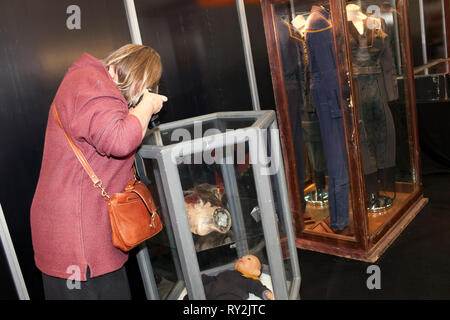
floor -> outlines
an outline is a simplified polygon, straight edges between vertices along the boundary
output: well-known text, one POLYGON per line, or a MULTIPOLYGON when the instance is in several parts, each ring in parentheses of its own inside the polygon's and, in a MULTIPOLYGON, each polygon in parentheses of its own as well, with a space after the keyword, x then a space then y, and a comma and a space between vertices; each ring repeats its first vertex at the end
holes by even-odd
POLYGON ((425 175, 423 179, 425 196, 430 200, 426 207, 422 210, 394 243, 386 251, 375 264, 380 267, 381 277, 381 289, 368 290, 366 282, 371 275, 367 273, 367 269, 371 264, 298 249, 299 254, 302 282, 300 293, 302 299, 450 299, 450 293, 450 187, 450 174, 425 175))

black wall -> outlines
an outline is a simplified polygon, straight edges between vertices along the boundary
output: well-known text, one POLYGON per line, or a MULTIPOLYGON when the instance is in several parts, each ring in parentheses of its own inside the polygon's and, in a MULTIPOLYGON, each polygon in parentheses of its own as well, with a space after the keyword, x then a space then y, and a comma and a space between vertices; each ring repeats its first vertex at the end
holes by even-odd
MULTIPOLYGON (((237 10, 235 2, 231 0, 229 5, 217 6, 199 5, 198 1, 190 0, 150 1, 136 0, 135 2, 143 43, 152 47, 159 52, 163 60, 163 74, 159 91, 170 98, 161 113, 161 122, 167 122, 219 111, 251 110, 252 106, 237 10)), ((247 5, 247 12, 255 60, 255 67, 258 71, 261 105, 266 108, 274 105, 260 7, 259 5, 247 5)))
POLYGON ((272 83, 268 58, 266 39, 265 38, 262 11, 259 3, 247 3, 245 6, 250 39, 257 83, 261 108, 262 110, 270 109, 275 110, 275 103, 272 83))
MULTIPOLYGON (((43 299, 41 275, 34 263, 29 222, 29 211, 39 175, 47 119, 49 107, 66 70, 84 51, 102 59, 108 52, 131 41, 124 8, 122 0, 48 0, 44 1, 26 0, 9 1, 1 0, 0 18, 0 145, 1 149, 0 158, 0 202, 3 208, 31 299, 43 299), (66 24, 68 5, 78 5, 81 10, 81 30, 68 30, 66 24)), ((161 113, 161 121, 165 122, 218 111, 251 110, 252 107, 236 5, 232 0, 229 5, 211 7, 201 6, 196 0, 135 0, 144 44, 154 47, 162 57, 164 68, 160 91, 170 98, 161 113)), ((259 4, 247 4, 246 8, 262 109, 275 108, 260 7, 259 4)), ((133 256, 129 263, 129 276, 135 298, 142 298, 142 289, 135 260, 133 256)), ((16 298, 5 281, 0 283, 0 298, 16 298)))
POLYGON ((417 103, 418 113, 418 119, 422 170, 423 175, 442 173, 450 173, 450 128, 448 124, 450 117, 450 102, 432 103, 417 103))

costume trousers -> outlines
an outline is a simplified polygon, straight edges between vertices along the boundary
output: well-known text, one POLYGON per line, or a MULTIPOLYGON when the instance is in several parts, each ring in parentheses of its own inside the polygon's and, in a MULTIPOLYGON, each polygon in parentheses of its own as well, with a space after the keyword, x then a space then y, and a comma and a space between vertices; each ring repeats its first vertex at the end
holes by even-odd
POLYGON ((313 182, 323 188, 325 187, 325 177, 327 169, 326 170, 325 156, 323 150, 319 119, 317 113, 313 104, 312 97, 306 97, 306 105, 302 106, 302 112, 301 112, 303 135, 307 152, 307 156, 313 172, 313 182))
POLYGON ((45 298, 47 300, 131 300, 131 295, 125 267, 122 268, 113 272, 93 278, 91 278, 89 268, 87 270, 87 281, 81 281, 77 283, 74 281, 50 276, 42 273, 45 298))
MULTIPOLYGON (((355 76, 355 82, 358 106, 358 113, 360 125, 361 146, 362 152, 363 166, 365 175, 373 174, 381 169, 391 168, 395 166, 396 142, 395 128, 392 114, 388 105, 386 93, 384 87, 383 74, 368 74, 366 75, 359 75, 355 76)), ((375 190, 366 190, 370 193, 375 190)))
POLYGON ((328 196, 330 215, 330 224, 332 228, 337 228, 341 230, 345 227, 349 225, 349 202, 348 198, 349 192, 349 184, 346 149, 345 138, 342 115, 337 94, 329 94, 335 91, 330 89, 327 93, 322 89, 327 87, 321 83, 321 77, 315 77, 313 80, 313 85, 311 89, 320 123, 320 128, 323 146, 329 179, 328 184, 328 196))

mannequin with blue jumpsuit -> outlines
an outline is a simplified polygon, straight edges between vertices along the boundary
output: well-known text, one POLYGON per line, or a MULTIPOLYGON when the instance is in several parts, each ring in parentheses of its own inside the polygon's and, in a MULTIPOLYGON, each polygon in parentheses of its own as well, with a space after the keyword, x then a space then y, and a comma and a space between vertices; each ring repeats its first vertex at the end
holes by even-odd
POLYGON ((304 30, 307 49, 309 56, 311 79, 311 91, 320 125, 320 129, 323 147, 328 173, 328 200, 330 215, 330 228, 337 233, 343 233, 350 228, 349 205, 349 182, 346 147, 345 136, 342 115, 340 93, 331 21, 329 11, 321 6, 313 5, 304 30))

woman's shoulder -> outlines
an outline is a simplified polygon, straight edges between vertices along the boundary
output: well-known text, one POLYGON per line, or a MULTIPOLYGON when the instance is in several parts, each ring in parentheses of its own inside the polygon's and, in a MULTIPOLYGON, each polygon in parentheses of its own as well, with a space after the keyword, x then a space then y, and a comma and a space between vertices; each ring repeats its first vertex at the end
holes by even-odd
POLYGON ((123 97, 116 85, 101 62, 88 54, 83 54, 79 59, 75 61, 67 71, 60 86, 60 91, 65 93, 65 95, 72 95, 80 98, 85 94, 89 99, 96 95, 105 97, 109 96, 118 99, 123 100, 123 97))
POLYGON ((112 81, 105 68, 102 63, 91 56, 87 54, 83 54, 79 59, 75 61, 72 65, 67 71, 63 79, 67 81, 69 80, 74 82, 74 84, 83 85, 83 84, 89 87, 93 84, 102 82, 106 84, 112 81))
POLYGON ((327 28, 331 26, 330 21, 325 17, 318 11, 315 11, 311 13, 306 22, 305 29, 307 31, 319 31, 325 28, 327 28))

